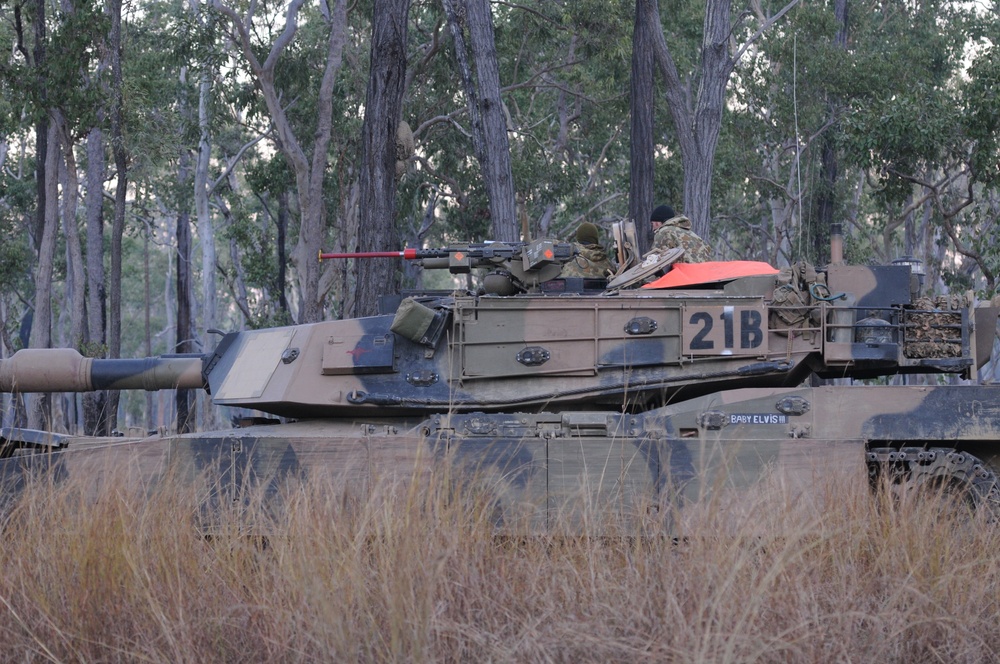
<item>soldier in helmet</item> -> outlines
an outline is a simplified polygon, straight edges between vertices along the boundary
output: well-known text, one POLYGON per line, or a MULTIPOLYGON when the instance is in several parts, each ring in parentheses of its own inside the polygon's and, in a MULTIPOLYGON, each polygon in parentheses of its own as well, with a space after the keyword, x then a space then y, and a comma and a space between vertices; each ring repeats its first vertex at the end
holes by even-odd
POLYGON ((600 243, 600 233, 598 228, 594 223, 584 222, 578 228, 576 234, 576 247, 580 253, 564 266, 559 276, 563 278, 572 277, 586 277, 607 278, 609 274, 615 272, 615 267, 604 248, 600 243))
POLYGON ((677 215, 669 205, 660 205, 652 212, 651 221, 654 232, 653 248, 661 250, 679 247, 684 248, 683 262, 690 263, 708 262, 712 260, 712 251, 707 242, 691 230, 691 221, 683 215, 677 215))

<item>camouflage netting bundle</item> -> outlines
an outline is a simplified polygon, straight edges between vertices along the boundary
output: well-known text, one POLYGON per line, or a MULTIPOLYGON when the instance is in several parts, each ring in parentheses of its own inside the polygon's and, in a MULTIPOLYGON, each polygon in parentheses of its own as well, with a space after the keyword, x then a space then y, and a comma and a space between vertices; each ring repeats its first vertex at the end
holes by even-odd
POLYGON ((958 357, 962 355, 962 319, 960 309, 970 306, 969 297, 961 294, 941 295, 935 298, 923 297, 914 302, 914 310, 905 312, 904 356, 911 358, 958 357))
POLYGON ((399 178, 406 172, 407 162, 415 154, 415 140, 411 129, 407 122, 401 121, 397 127, 396 144, 396 177, 399 178))
POLYGON ((810 263, 800 262, 783 268, 776 277, 776 286, 774 290, 769 323, 771 328, 778 331, 795 328, 818 327, 820 323, 817 302, 810 291, 816 284, 825 289, 825 275, 818 273, 810 263))

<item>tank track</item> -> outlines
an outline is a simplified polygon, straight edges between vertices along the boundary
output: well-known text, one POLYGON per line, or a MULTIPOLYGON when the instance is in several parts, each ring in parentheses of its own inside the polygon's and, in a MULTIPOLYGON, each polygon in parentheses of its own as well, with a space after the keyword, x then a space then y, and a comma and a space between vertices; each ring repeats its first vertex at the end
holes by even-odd
POLYGON ((1000 516, 1000 479, 992 469, 978 458, 968 452, 947 448, 902 447, 898 448, 872 448, 868 450, 866 457, 870 485, 874 491, 879 490, 885 481, 891 489, 896 487, 937 488, 947 492, 955 492, 977 510, 985 509, 994 521, 1000 516))

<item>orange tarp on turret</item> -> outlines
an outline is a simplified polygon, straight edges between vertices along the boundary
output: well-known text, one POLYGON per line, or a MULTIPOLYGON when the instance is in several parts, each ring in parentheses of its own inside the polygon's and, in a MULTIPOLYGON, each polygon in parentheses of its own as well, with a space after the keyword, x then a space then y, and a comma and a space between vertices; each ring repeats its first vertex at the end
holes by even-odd
POLYGON ((741 277, 759 275, 776 274, 780 271, 764 262, 752 261, 720 261, 718 262, 690 263, 675 263, 665 275, 654 281, 641 287, 646 289, 674 288, 730 280, 741 277))

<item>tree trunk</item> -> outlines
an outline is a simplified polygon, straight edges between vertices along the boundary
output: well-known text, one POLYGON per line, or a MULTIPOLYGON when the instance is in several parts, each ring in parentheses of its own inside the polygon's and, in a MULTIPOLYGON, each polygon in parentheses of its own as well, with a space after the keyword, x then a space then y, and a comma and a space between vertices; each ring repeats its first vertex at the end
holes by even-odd
MULTIPOLYGON (((122 239, 124 234, 127 186, 127 159, 123 131, 123 88, 122 69, 121 0, 110 0, 111 26, 109 37, 110 60, 112 76, 112 100, 110 117, 112 154, 116 169, 116 185, 111 237, 111 273, 109 279, 109 296, 110 304, 108 338, 110 358, 121 357, 122 305, 122 239)), ((119 393, 113 390, 109 394, 108 415, 113 426, 117 419, 119 393)))
MULTIPOLYGON (((103 218, 105 157, 104 132, 95 126, 88 134, 86 143, 87 159, 85 200, 87 263, 87 342, 85 356, 107 358, 106 329, 107 317, 104 260, 104 237, 103 218)), ((83 394, 84 432, 88 435, 110 435, 112 427, 108 411, 108 391, 98 391, 83 394)))
MULTIPOLYGON (((360 225, 359 221, 360 177, 356 177, 351 168, 345 168, 340 183, 341 197, 338 206, 336 233, 332 239, 333 252, 353 250, 359 246, 360 225)), ((332 269, 324 273, 324 278, 330 279, 330 289, 340 294, 339 306, 335 314, 338 319, 349 317, 355 309, 357 291, 356 272, 346 261, 336 261, 332 269)))
MULTIPOLYGON (((143 311, 144 353, 146 357, 151 357, 153 353, 152 348, 151 316, 151 289, 149 239, 152 232, 151 227, 143 231, 143 280, 144 302, 143 311)), ((155 415, 153 391, 146 391, 145 427, 147 431, 155 429, 155 415)))
MULTIPOLYGON (((375 0, 373 7, 371 59, 362 132, 359 212, 361 227, 367 230, 359 236, 360 251, 384 251, 399 245, 395 222, 396 194, 396 136, 400 118, 406 67, 407 20, 409 0, 375 0)), ((353 316, 369 316, 377 313, 380 294, 399 292, 399 260, 360 260, 355 263, 357 274, 357 295, 353 316)))
MULTIPOLYGON (((192 272, 192 246, 190 228, 190 217, 187 211, 183 209, 178 212, 176 222, 176 238, 177 246, 176 271, 177 315, 175 353, 194 353, 192 302, 193 281, 192 272)), ((192 430, 195 417, 190 390, 178 389, 176 393, 176 406, 177 414, 176 429, 178 433, 186 433, 192 430)), ((189 176, 189 158, 186 151, 182 151, 178 173, 178 181, 185 182, 189 176)))
MULTIPOLYGON (((52 285, 58 222, 58 207, 57 203, 58 189, 58 125, 54 117, 49 116, 48 124, 47 151, 44 156, 45 187, 44 192, 47 202, 35 276, 35 304, 29 345, 33 348, 51 348, 52 298, 52 285)), ((51 394, 38 394, 33 398, 29 413, 29 427, 36 429, 50 429, 52 423, 51 394)))
POLYGON ((211 80, 207 71, 203 71, 199 78, 198 121, 200 131, 196 166, 194 174, 194 198, 198 232, 201 250, 202 308, 201 331, 216 327, 217 296, 216 291, 216 248, 209 207, 209 164, 211 153, 208 107, 211 90, 211 80))
MULTIPOLYGON (((39 113, 35 128, 36 150, 36 193, 37 207, 32 236, 36 251, 42 244, 46 221, 46 165, 47 161, 45 157, 48 153, 49 125, 48 112, 39 113)), ((46 0, 36 0, 35 5, 34 29, 33 64, 37 79, 39 108, 47 110, 47 84, 45 78, 46 64, 46 0)))
POLYGON ((516 213, 516 203, 507 130, 507 122, 500 93, 499 72, 492 21, 488 0, 466 0, 464 18, 468 25, 471 50, 475 72, 470 66, 461 23, 452 0, 441 0, 448 18, 472 123, 474 151, 479 162, 489 201, 493 240, 508 242, 518 241, 520 235, 516 213))
MULTIPOLYGON (((62 226, 66 244, 65 250, 66 264, 66 301, 62 315, 68 314, 70 319, 69 337, 61 341, 60 346, 72 347, 79 350, 83 348, 86 334, 85 321, 86 279, 82 245, 77 220, 77 194, 79 184, 74 150, 64 117, 58 111, 53 115, 57 119, 62 155, 59 164, 61 187, 64 194, 61 208, 62 226)), ((65 399, 66 407, 67 430, 77 434, 83 427, 80 400, 76 394, 67 394, 65 399)))
POLYGON ((69 342, 73 348, 79 349, 83 347, 85 337, 86 291, 86 281, 82 245, 76 219, 77 215, 77 193, 79 185, 74 149, 64 117, 57 112, 57 118, 65 171, 64 197, 62 206, 63 230, 66 240, 67 264, 67 272, 70 289, 70 301, 71 329, 69 342))
POLYGON ((762 18, 762 24, 746 43, 738 47, 733 55, 729 53, 732 38, 731 19, 732 0, 707 0, 706 4, 699 64, 693 75, 682 80, 667 46, 656 0, 650 0, 649 4, 643 3, 643 11, 653 29, 655 61, 665 81, 665 94, 679 142, 684 173, 684 196, 683 213, 691 219, 693 231, 705 239, 709 236, 714 159, 721 127, 728 81, 736 64, 751 42, 757 39, 799 2, 792 0, 779 11, 762 18))
POLYGON ((651 10, 640 6, 650 4, 653 0, 636 0, 636 14, 634 24, 630 90, 631 127, 630 140, 630 169, 629 218, 636 223, 640 254, 644 254, 652 247, 653 233, 650 220, 654 204, 655 149, 654 126, 655 92, 653 50, 653 27, 648 22, 651 10))
POLYGON ((659 18, 658 3, 654 0, 642 4, 642 11, 653 28, 655 60, 665 81, 665 93, 679 141, 684 175, 684 192, 683 213, 690 218, 694 232, 706 239, 709 235, 714 157, 720 132, 727 83, 735 63, 728 51, 731 0, 707 0, 702 41, 701 59, 696 83, 683 83, 670 54, 659 18))
POLYGON ((278 211, 276 221, 276 255, 277 259, 276 286, 280 310, 287 319, 290 315, 290 309, 286 293, 287 283, 286 268, 287 258, 286 236, 289 214, 289 198, 286 190, 278 194, 278 211))
MULTIPOLYGON (((828 241, 830 229, 834 221, 836 183, 838 175, 838 162, 835 146, 833 123, 837 115, 839 103, 837 99, 830 99, 828 106, 828 120, 832 127, 823 135, 821 151, 821 169, 816 200, 816 214, 817 226, 814 235, 815 246, 814 251, 818 263, 825 262, 822 257, 830 255, 828 241)), ((836 46, 846 51, 848 24, 848 0, 835 0, 834 13, 839 26, 835 39, 836 46)))
POLYGON ((520 237, 516 213, 516 203, 509 145, 507 119, 501 96, 499 74, 492 17, 488 0, 466 0, 467 15, 470 41, 479 91, 479 101, 487 162, 484 174, 488 188, 493 237, 495 241, 516 242, 520 237))

